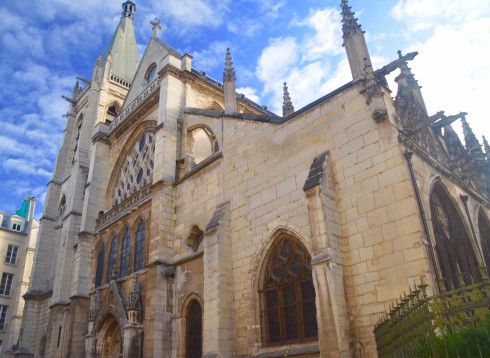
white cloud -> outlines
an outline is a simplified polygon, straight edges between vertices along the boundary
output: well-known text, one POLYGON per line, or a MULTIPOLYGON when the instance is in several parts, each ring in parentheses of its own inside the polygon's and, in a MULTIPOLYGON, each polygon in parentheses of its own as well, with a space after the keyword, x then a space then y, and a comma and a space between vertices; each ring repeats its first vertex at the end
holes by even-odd
POLYGON ((247 98, 253 101, 258 104, 260 103, 260 99, 257 93, 256 89, 249 87, 240 87, 242 88, 237 88, 236 91, 237 93, 244 94, 246 97, 247 98))
MULTIPOLYGON (((490 80, 490 69, 488 62, 490 51, 490 2, 453 0, 438 1, 432 0, 400 0, 392 10, 392 14, 405 28, 406 32, 416 29, 429 28, 430 32, 426 39, 412 42, 407 51, 419 50, 419 55, 410 65, 421 86, 426 105, 430 113, 434 113, 439 110, 445 110, 447 114, 454 114, 464 111, 469 113, 468 118, 473 129, 479 137, 490 132, 487 105, 488 100, 487 87, 490 80)), ((461 132, 459 123, 453 126, 461 132)))
MULTIPOLYGON (((339 60, 338 56, 344 53, 341 42, 340 13, 331 7, 310 12, 307 18, 301 21, 293 21, 291 25, 304 27, 308 29, 301 38, 290 37, 271 39, 269 46, 263 50, 258 62, 256 73, 258 78, 264 85, 262 96, 271 101, 270 106, 274 112, 281 113, 283 98, 283 82, 287 82, 295 109, 298 109, 317 99, 338 87, 346 83, 351 79, 348 66, 344 68, 332 68, 331 60, 339 60)), ((341 64, 346 64, 345 60, 341 64)))
MULTIPOLYGON (((230 47, 230 43, 226 41, 217 41, 210 44, 209 47, 201 51, 196 51, 192 53, 193 59, 193 66, 201 70, 205 71, 209 71, 213 69, 221 67, 223 70, 225 65, 226 50, 230 47)), ((233 49, 231 49, 232 55, 233 57, 233 49)))
POLYGON ((2 163, 3 168, 8 171, 14 171, 21 174, 26 174, 31 175, 42 176, 48 179, 52 177, 52 173, 42 168, 37 167, 35 162, 28 161, 21 159, 14 159, 10 158, 2 163))

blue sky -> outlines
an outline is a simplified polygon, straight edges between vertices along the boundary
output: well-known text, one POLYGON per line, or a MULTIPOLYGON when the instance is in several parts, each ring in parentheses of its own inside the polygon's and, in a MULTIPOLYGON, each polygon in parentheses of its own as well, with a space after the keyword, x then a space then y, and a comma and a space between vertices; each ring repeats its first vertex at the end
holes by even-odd
MULTIPOLYGON (((139 49, 142 54, 151 35, 150 21, 157 15, 163 24, 160 38, 182 53, 194 55, 193 65, 221 82, 226 49, 230 46, 237 76, 237 90, 279 114, 282 103, 282 82, 287 81, 294 106, 298 109, 349 81, 350 72, 342 45, 340 0, 171 0, 135 0, 137 7, 134 24, 139 49)), ((50 179, 58 149, 61 143, 68 103, 61 99, 62 94, 70 96, 77 75, 90 79, 98 53, 103 52, 120 18, 122 0, 47 0, 41 1, 18 0, 1 2, 0 34, 0 210, 11 212, 17 209, 27 193, 38 197, 36 217, 41 216, 47 183, 50 179)), ((490 82, 490 0, 350 0, 350 4, 365 31, 374 67, 378 68, 396 58, 399 49, 405 53, 416 50, 420 53, 410 65, 422 89, 430 114, 442 109, 448 114, 468 112, 468 119, 477 136, 490 135, 490 117, 487 113, 489 98, 487 87, 490 82)), ((395 96, 397 87, 393 82, 390 86, 395 96)))

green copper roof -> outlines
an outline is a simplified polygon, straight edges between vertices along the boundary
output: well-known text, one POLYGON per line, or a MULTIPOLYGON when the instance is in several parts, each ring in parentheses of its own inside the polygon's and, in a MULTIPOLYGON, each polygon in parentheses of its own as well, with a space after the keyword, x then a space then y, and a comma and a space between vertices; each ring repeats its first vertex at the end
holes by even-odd
POLYGON ((15 215, 17 215, 25 219, 26 221, 29 220, 29 215, 31 204, 31 199, 30 197, 26 197, 26 198, 23 202, 20 208, 16 211, 15 215))
POLYGON ((103 63, 105 63, 110 52, 111 53, 112 59, 112 73, 117 76, 129 82, 132 82, 140 61, 139 54, 135 37, 132 18, 125 16, 123 15, 103 55, 103 63))

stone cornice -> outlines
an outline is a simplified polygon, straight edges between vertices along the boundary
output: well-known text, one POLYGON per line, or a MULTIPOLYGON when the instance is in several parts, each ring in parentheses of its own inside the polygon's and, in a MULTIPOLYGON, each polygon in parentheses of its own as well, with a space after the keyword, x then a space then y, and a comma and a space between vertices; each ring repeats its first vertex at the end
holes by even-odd
POLYGON ((30 290, 26 292, 23 296, 24 299, 27 300, 42 300, 51 297, 52 293, 53 293, 52 289, 44 291, 38 290, 30 290))
POLYGON ((415 154, 421 159, 438 172, 456 185, 461 188, 475 200, 488 209, 490 209, 490 202, 467 183, 465 182, 442 163, 434 158, 416 143, 412 140, 400 130, 398 138, 399 142, 415 154))

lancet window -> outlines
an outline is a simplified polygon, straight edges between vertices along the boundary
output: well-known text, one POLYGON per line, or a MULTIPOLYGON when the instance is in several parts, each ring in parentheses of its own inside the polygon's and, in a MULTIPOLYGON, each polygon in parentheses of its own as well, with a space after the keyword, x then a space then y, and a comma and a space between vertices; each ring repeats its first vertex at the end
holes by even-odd
POLYGON ((80 136, 83 123, 83 115, 80 115, 76 125, 76 135, 74 141, 72 157, 72 163, 74 163, 76 159, 76 155, 78 150, 80 136))
POLYGON ((105 246, 105 244, 104 243, 103 243, 99 251, 97 258, 96 272, 95 281, 95 286, 96 288, 101 286, 102 285, 102 281, 104 269, 105 246))
POLYGON ((461 218, 458 213, 456 208, 443 186, 438 182, 434 187, 430 199, 430 207, 436 243, 436 250, 439 264, 442 275, 446 280, 447 289, 451 289, 460 286, 457 274, 461 272, 464 276, 465 282, 480 279, 477 272, 478 264, 471 242, 461 218))
POLYGON ((117 253, 118 245, 117 238, 118 237, 114 236, 109 249, 109 253, 107 271, 107 276, 106 281, 109 282, 112 280, 113 272, 116 268, 117 253))
POLYGON ((287 235, 278 238, 270 251, 266 260, 262 283, 260 290, 263 337, 264 344, 283 344, 318 339, 318 330, 316 317, 315 294, 312 277, 311 257, 301 243, 287 235))
POLYGON ((145 132, 134 144, 130 152, 127 156, 120 170, 119 178, 115 187, 115 191, 113 197, 112 205, 116 206, 147 185, 152 182, 152 177, 154 165, 153 157, 155 148, 154 137, 153 132, 145 132))
POLYGON ((128 275, 129 274, 130 254, 130 233, 129 229, 126 231, 122 240, 121 247, 120 268, 120 277, 124 277, 128 275))
POLYGON ((136 233, 135 243, 134 264, 134 272, 141 270, 144 266, 145 239, 145 223, 143 220, 138 226, 136 233))
POLYGON ((485 264, 488 268, 490 265, 490 224, 487 217, 481 208, 478 215, 478 227, 479 229, 483 256, 485 260, 485 264))
POLYGON ((203 336, 202 327, 202 308, 200 304, 197 300, 193 299, 189 304, 186 318, 187 318, 186 331, 186 358, 202 357, 202 340, 203 336))

